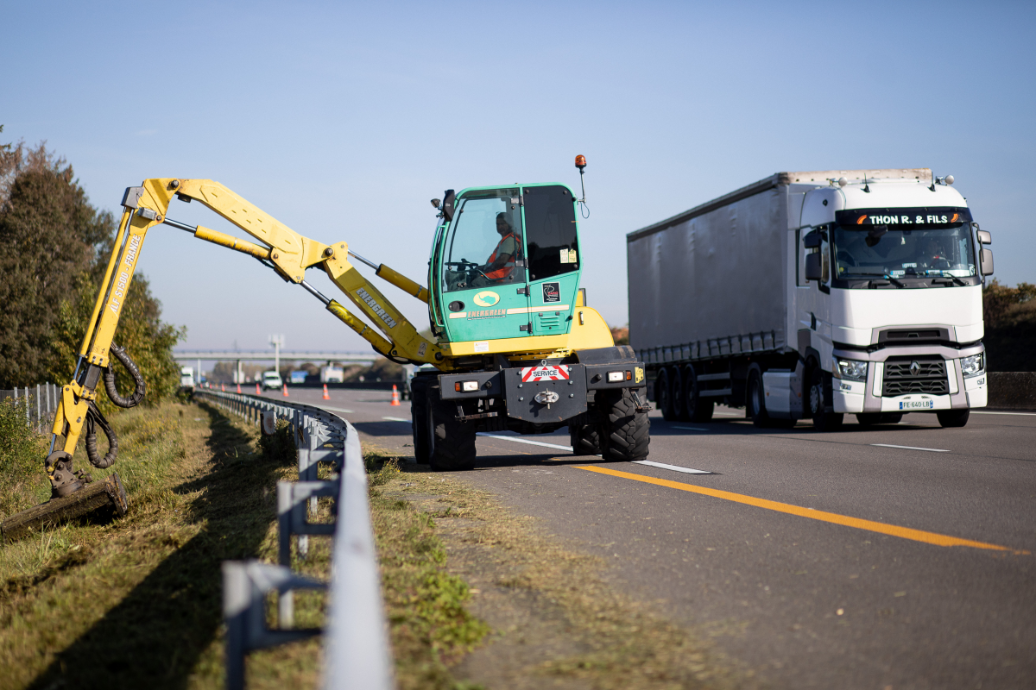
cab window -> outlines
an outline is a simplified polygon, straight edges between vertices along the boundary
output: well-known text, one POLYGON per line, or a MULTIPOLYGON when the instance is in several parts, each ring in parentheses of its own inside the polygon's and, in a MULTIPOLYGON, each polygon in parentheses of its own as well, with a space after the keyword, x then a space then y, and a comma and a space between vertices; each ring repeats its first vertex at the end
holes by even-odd
POLYGON ((579 252, 573 199, 568 189, 560 186, 524 188, 524 207, 529 265, 530 280, 540 280, 579 269, 579 252))
POLYGON ((467 193, 461 198, 446 241, 442 264, 443 286, 447 292, 459 290, 520 282, 525 282, 523 260, 519 190, 512 188, 467 193))

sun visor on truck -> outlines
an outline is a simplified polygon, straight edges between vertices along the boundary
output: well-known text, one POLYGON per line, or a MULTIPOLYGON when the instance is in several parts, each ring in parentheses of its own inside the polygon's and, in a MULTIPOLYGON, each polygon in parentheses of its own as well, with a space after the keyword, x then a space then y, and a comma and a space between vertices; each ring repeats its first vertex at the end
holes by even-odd
POLYGON ((919 208, 884 208, 844 210, 835 212, 836 222, 843 226, 858 226, 867 227, 879 225, 894 226, 920 226, 951 225, 973 221, 970 209, 949 207, 921 207, 919 208))

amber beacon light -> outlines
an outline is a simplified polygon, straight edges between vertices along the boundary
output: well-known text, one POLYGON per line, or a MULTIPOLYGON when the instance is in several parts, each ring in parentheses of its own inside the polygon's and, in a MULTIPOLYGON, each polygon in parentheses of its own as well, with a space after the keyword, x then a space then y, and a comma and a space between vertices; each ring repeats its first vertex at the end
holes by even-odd
POLYGON ((582 171, 587 165, 586 161, 585 156, 581 155, 577 155, 575 158, 575 166, 582 171))

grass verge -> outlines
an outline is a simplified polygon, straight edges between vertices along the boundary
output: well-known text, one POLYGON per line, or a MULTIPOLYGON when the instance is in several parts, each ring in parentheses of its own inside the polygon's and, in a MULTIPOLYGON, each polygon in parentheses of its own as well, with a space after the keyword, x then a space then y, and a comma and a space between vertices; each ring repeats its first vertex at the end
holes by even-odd
MULTIPOLYGON (((273 562, 276 557, 276 481, 298 479, 294 460, 258 453, 256 429, 229 418, 214 406, 169 404, 154 408, 138 408, 112 418, 121 444, 116 467, 132 502, 129 515, 106 524, 71 523, 0 548, 0 688, 138 687, 223 688, 221 560, 257 558, 273 562)), ((250 655, 248 664, 249 688, 317 685, 322 659, 319 639, 250 655)), ((3 479, 4 511, 20 510, 46 498, 50 488, 42 474, 23 473, 3 479)), ((296 625, 322 626, 325 601, 322 594, 297 597, 296 625)), ((314 540, 309 559, 295 564, 297 570, 326 579, 330 560, 325 540, 314 540)), ((108 473, 93 469, 95 479, 108 473)))
POLYGON ((492 688, 560 688, 641 689, 754 687, 754 677, 712 649, 707 637, 673 624, 648 605, 634 601, 613 589, 603 578, 603 561, 567 547, 538 530, 534 519, 511 514, 490 495, 448 475, 432 474, 422 466, 404 465, 404 472, 388 454, 368 447, 372 465, 377 455, 384 468, 373 477, 372 507, 397 663, 397 679, 402 689, 482 685, 492 688), (416 623, 414 599, 422 590, 398 572, 400 560, 417 569, 421 553, 431 554, 422 567, 451 582, 441 596, 447 600, 442 614, 427 615, 416 623), (398 544, 403 543, 409 557, 396 556, 398 544), (492 631, 476 646, 487 624, 492 631))

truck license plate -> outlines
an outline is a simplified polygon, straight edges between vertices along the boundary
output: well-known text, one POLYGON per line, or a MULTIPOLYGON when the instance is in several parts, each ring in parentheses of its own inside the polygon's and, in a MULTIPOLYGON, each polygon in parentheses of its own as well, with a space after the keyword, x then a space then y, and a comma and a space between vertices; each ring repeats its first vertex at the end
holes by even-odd
POLYGON ((903 410, 922 409, 932 409, 934 406, 934 400, 920 400, 918 401, 900 401, 899 405, 899 409, 903 410))

